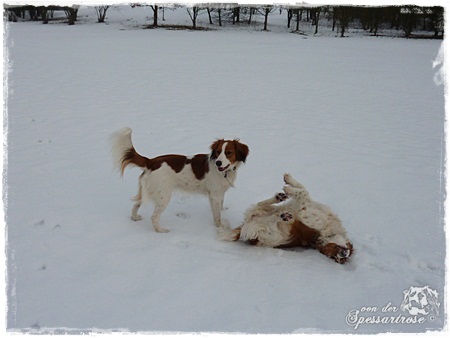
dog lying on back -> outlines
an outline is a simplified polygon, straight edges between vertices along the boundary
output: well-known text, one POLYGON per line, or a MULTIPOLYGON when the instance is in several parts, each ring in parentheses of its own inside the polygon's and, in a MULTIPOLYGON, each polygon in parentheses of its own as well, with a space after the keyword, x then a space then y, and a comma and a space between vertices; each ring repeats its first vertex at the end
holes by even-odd
POLYGON ((342 264, 348 261, 353 252, 353 247, 339 218, 326 205, 313 201, 305 187, 294 179, 291 175, 285 173, 284 178, 285 184, 284 193, 279 193, 269 199, 262 201, 251 207, 246 211, 243 224, 238 228, 231 230, 221 230, 220 239, 234 241, 241 239, 253 245, 278 248, 301 247, 310 247, 318 250, 323 254, 337 262, 342 264))

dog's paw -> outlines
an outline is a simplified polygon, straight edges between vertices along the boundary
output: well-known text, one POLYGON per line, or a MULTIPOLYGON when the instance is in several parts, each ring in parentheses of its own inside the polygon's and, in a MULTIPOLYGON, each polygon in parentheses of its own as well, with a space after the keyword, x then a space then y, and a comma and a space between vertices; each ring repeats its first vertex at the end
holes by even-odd
POLYGON ((166 233, 170 232, 170 230, 165 228, 157 227, 159 228, 155 228, 155 231, 159 233, 166 233))
POLYGON ((303 185, 296 180, 289 174, 285 174, 284 177, 284 182, 289 186, 291 186, 297 188, 304 188, 303 185))
POLYGON ((133 221, 141 221, 143 219, 141 215, 137 214, 136 215, 132 215, 131 218, 133 221))
POLYGON ((291 184, 293 180, 294 181, 293 177, 288 173, 285 173, 283 176, 284 182, 287 184, 291 184))
POLYGON ((293 215, 287 212, 280 215, 280 217, 281 217, 283 221, 287 222, 293 219, 293 215))
POLYGON ((277 202, 278 203, 282 202, 288 199, 288 196, 284 193, 279 193, 275 195, 275 198, 277 202))

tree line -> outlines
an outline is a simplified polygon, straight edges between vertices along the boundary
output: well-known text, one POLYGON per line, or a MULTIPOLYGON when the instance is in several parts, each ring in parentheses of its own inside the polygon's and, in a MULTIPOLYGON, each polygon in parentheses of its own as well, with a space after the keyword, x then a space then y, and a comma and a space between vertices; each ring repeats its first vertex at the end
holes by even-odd
MULTIPOLYGON (((148 27, 160 27, 161 18, 164 22, 165 11, 184 6, 191 21, 190 29, 198 29, 197 20, 200 15, 207 15, 209 24, 221 26, 225 24, 253 24, 257 15, 263 18, 262 31, 269 31, 269 17, 271 13, 278 11, 286 14, 286 26, 294 32, 300 30, 300 22, 309 22, 314 28, 314 34, 319 33, 319 22, 325 20, 338 35, 343 37, 350 27, 360 28, 377 37, 382 29, 394 29, 403 32, 405 37, 411 37, 414 31, 425 31, 434 33, 434 37, 443 37, 444 31, 444 8, 439 6, 432 6, 428 7, 411 5, 403 6, 348 6, 336 5, 322 6, 300 5, 242 5, 230 3, 203 3, 190 6, 173 5, 169 6, 156 4, 151 5, 141 4, 130 4, 132 8, 145 6, 150 8, 153 18, 153 23, 148 27)), ((9 20, 16 21, 18 17, 25 18, 28 11, 30 20, 42 19, 43 23, 47 23, 55 10, 63 10, 66 14, 69 24, 75 23, 79 6, 62 7, 56 6, 5 6, 9 20)), ((108 6, 95 6, 98 22, 105 22, 108 6)))

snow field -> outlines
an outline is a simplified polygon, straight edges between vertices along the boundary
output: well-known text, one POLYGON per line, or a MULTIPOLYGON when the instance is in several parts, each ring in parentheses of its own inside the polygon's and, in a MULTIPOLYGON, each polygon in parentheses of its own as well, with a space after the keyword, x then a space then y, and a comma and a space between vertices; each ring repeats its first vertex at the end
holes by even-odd
MULTIPOLYGON (((44 331, 59 328, 71 330, 116 329, 134 332, 239 332, 250 333, 333 332, 346 333, 417 332, 444 327, 445 234, 443 230, 443 183, 444 92, 434 84, 432 63, 441 45, 438 41, 363 37, 343 39, 248 31, 188 31, 144 30, 124 26, 118 18, 107 25, 82 24, 71 27, 61 24, 20 23, 8 25, 7 45, 9 56, 7 200, 8 290, 7 329, 44 331), (239 138, 251 148, 248 161, 239 171, 236 187, 226 193, 224 215, 234 227, 239 225, 246 207, 281 190, 283 172, 289 172, 308 188, 313 198, 329 205, 341 218, 356 249, 352 262, 341 266, 312 250, 279 250, 218 241, 207 197, 186 195, 174 196, 160 223, 172 231, 167 234, 155 233, 150 224, 151 204, 142 209, 143 221, 135 223, 129 218, 140 170, 128 170, 122 180, 113 172, 107 141, 109 134, 124 126, 132 127, 134 144, 139 153, 150 157, 168 153, 196 154, 209 152, 209 145, 217 138, 239 138), (402 302, 403 291, 412 286, 429 285, 441 295, 441 316, 423 324, 361 325, 356 332, 345 320, 350 310, 372 305, 382 307, 391 302, 397 306, 402 302)), ((121 6, 111 17, 136 13, 121 6)))

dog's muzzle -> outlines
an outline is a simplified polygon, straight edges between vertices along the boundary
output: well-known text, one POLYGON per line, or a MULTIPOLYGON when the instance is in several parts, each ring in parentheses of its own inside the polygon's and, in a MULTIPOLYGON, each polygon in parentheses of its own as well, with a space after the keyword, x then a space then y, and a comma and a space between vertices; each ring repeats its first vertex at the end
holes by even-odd
POLYGON ((226 170, 230 167, 230 164, 226 165, 228 166, 223 167, 222 165, 223 165, 222 161, 219 160, 215 162, 216 165, 219 171, 222 172, 226 170))

